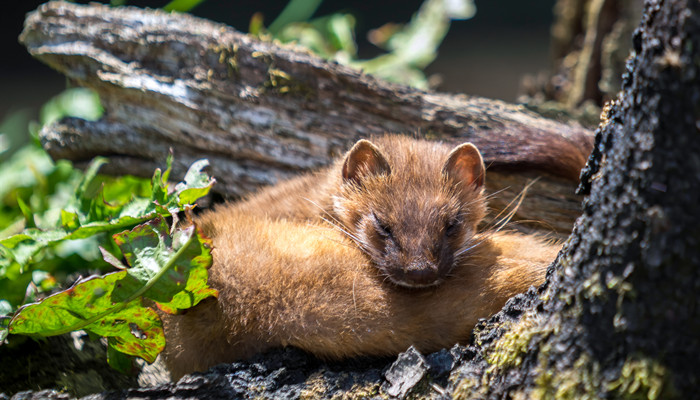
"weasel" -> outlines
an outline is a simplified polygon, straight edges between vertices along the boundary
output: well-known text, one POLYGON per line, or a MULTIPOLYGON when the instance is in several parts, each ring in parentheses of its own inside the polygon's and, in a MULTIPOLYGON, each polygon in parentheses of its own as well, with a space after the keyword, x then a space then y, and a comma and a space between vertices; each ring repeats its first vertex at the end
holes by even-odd
POLYGON ((245 201, 232 204, 215 212, 222 219, 229 213, 243 212, 264 217, 316 221, 324 219, 346 234, 394 284, 416 288, 436 285, 443 281, 459 258, 467 253, 469 246, 477 244, 472 239, 476 232, 476 226, 484 217, 487 208, 483 193, 485 169, 482 158, 476 147, 468 143, 452 148, 444 144, 395 135, 389 135, 375 139, 375 143, 366 140, 359 140, 346 155, 327 170, 292 180, 262 191, 245 201))
POLYGON ((218 300, 210 299, 178 316, 163 316, 167 342, 163 357, 174 378, 218 364, 245 358, 269 348, 293 345, 323 358, 335 359, 361 355, 395 355, 413 345, 425 353, 467 341, 474 323, 500 309, 510 297, 544 281, 545 270, 560 248, 533 237, 513 233, 477 232, 477 226, 485 214, 484 165, 478 150, 469 143, 452 148, 445 145, 397 136, 389 136, 370 141, 362 140, 329 169, 269 188, 246 200, 206 212, 197 220, 204 232, 214 240, 214 261, 210 271, 210 285, 220 291, 218 300))
MULTIPOLYGON (((229 215, 226 224, 215 223, 213 265, 210 270, 209 284, 220 291, 217 299, 208 299, 179 315, 162 315, 166 337, 164 360, 174 380, 194 371, 203 371, 217 364, 248 358, 259 352, 288 345, 297 347, 324 359, 339 359, 356 356, 389 356, 398 354, 413 345, 423 352, 431 352, 460 343, 468 342, 471 330, 478 320, 497 312, 510 297, 542 282, 546 268, 558 251, 553 245, 545 248, 535 238, 517 234, 487 234, 474 238, 482 243, 471 250, 440 285, 419 289, 409 289, 390 283, 359 248, 344 234, 323 224, 303 223, 283 219, 275 220, 237 213, 229 215)), ((214 213, 204 217, 209 224, 214 213)))

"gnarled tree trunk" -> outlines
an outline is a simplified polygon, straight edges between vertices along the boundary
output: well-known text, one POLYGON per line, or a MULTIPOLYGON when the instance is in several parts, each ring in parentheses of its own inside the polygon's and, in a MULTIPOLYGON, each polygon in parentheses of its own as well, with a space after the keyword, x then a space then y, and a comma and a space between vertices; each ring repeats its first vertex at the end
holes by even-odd
POLYGON ((634 35, 634 55, 623 78, 623 91, 605 114, 597 134, 596 147, 583 177, 582 190, 589 194, 584 202, 584 213, 549 274, 546 285, 537 292, 512 302, 503 312, 478 328, 475 338, 479 354, 454 374, 451 389, 458 398, 665 398, 696 398, 700 375, 696 366, 700 353, 700 241, 700 108, 700 64, 700 2, 683 0, 646 1, 643 21, 634 35))

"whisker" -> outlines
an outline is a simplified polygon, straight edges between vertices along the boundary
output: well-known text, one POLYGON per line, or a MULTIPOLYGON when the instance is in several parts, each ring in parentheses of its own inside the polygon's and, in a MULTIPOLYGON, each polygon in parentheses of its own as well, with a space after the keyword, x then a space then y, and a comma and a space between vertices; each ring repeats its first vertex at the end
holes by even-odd
POLYGON ((320 205, 314 201, 308 198, 302 197, 302 199, 307 201, 314 206, 323 212, 324 215, 327 216, 332 219, 335 223, 340 224, 342 223, 336 218, 328 211, 320 205))
POLYGON ((524 188, 515 196, 493 220, 493 225, 495 228, 495 232, 499 231, 508 224, 515 215, 522 204, 529 188, 537 182, 541 177, 537 177, 526 184, 524 188), (507 210, 509 210, 505 216, 498 222, 498 218, 507 210))
POLYGON ((468 247, 461 249, 455 253, 454 258, 458 257, 471 250, 477 246, 485 242, 487 240, 485 239, 482 240, 468 247))
POLYGON ((539 225, 545 228, 553 233, 557 233, 557 231, 554 227, 554 226, 550 224, 545 221, 530 219, 520 219, 515 222, 515 224, 524 224, 539 225))
POLYGON ((362 243, 362 241, 356 236, 345 229, 329 220, 324 217, 321 217, 322 220, 326 222, 333 227, 350 238, 357 243, 362 243))
POLYGON ((489 199, 511 188, 509 187, 511 186, 507 186, 494 192, 484 196, 485 199, 489 199))

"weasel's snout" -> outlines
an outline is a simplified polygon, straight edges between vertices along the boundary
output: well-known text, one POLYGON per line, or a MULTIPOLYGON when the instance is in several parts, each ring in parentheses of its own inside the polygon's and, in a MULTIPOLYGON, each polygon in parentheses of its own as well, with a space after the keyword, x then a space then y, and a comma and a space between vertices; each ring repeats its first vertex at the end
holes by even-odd
POLYGON ((421 261, 414 261, 407 266, 400 270, 394 271, 390 276, 391 280, 398 285, 411 288, 418 288, 434 286, 441 282, 441 275, 439 272, 438 266, 431 262, 423 260, 421 261))

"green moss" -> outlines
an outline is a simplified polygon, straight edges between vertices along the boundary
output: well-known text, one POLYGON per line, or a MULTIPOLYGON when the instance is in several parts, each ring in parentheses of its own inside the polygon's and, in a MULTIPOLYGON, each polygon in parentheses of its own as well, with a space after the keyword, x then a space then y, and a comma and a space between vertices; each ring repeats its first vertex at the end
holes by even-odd
POLYGON ((459 382, 455 386, 455 388, 452 394, 454 400, 465 400, 472 399, 481 398, 485 397, 485 391, 487 386, 477 379, 472 377, 460 378, 459 382))
POLYGON ((669 379, 669 372, 659 361, 649 358, 641 356, 632 356, 627 358, 620 371, 620 375, 618 379, 607 384, 607 389, 618 397, 623 399, 636 400, 653 400, 661 398, 666 399, 674 397, 674 391, 669 379))
POLYGON ((589 357, 584 353, 574 364, 573 368, 565 370, 554 369, 547 365, 547 356, 538 356, 537 378, 535 380, 535 385, 529 397, 534 400, 579 400, 594 400, 599 398, 600 373, 597 363, 592 363, 589 357))
POLYGON ((273 92, 281 94, 291 94, 300 95, 308 98, 313 92, 308 86, 297 80, 284 71, 270 66, 267 71, 268 79, 265 85, 265 87, 273 90, 273 92))
POLYGON ((506 333, 496 342, 489 349, 483 358, 491 365, 489 371, 494 372, 496 371, 519 366, 522 361, 522 356, 527 353, 530 342, 537 335, 544 335, 550 332, 545 320, 536 314, 532 313, 523 315, 520 320, 509 326, 504 326, 506 333))
POLYGON ((588 400, 598 399, 602 397, 629 400, 645 400, 668 399, 674 397, 674 391, 670 383, 668 371, 658 361, 638 356, 628 357, 620 370, 619 378, 611 382, 602 382, 600 364, 584 353, 575 362, 573 368, 566 370, 555 369, 548 366, 545 357, 539 357, 538 376, 535 381, 536 385, 530 394, 529 398, 539 400, 575 400, 579 399, 588 400))
MULTIPOLYGON (((219 56, 218 61, 221 64, 226 64, 228 71, 228 76, 230 77, 237 76, 239 72, 239 67, 237 57, 239 48, 238 44, 233 44, 230 48, 222 45, 214 45, 209 47, 209 49, 219 56)), ((213 73, 208 73, 208 78, 210 78, 213 73)))
POLYGON ((377 383, 370 383, 366 385, 353 385, 350 390, 340 396, 334 396, 333 399, 336 400, 358 400, 362 399, 371 398, 379 395, 380 397, 385 398, 389 398, 384 395, 380 395, 380 385, 377 383))
MULTIPOLYGON (((319 372, 312 375, 306 380, 304 389, 300 393, 300 400, 304 400, 323 399, 328 398, 329 394, 335 391, 330 388, 323 373, 319 372)), ((349 390, 333 395, 330 399, 337 400, 356 400, 369 398, 378 396, 385 398, 387 397, 380 394, 380 383, 372 382, 365 385, 355 384, 349 390)))
POLYGON ((589 277, 583 282, 583 291, 582 293, 585 298, 590 299, 599 298, 605 294, 605 289, 602 283, 600 273, 596 271, 589 277))
POLYGON ((314 373, 306 380, 304 389, 300 392, 300 400, 309 400, 316 399, 324 397, 328 390, 326 382, 321 373, 314 373))

